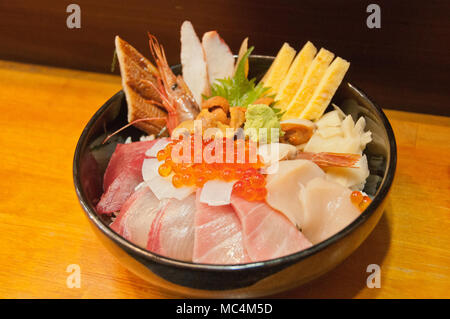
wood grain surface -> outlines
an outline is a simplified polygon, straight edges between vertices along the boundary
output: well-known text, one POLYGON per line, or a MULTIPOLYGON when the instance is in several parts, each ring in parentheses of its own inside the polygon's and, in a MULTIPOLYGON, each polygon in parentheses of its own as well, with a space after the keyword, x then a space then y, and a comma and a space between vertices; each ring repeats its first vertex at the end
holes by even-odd
MULTIPOLYGON (((96 110, 111 96, 121 88, 119 76, 99 74, 0 61, 0 269, 0 297, 7 298, 176 298, 181 296, 164 292, 138 278, 120 265, 95 237, 77 200, 72 181, 72 159, 76 143, 84 126, 96 110), (81 267, 81 288, 67 288, 67 266, 75 263, 81 267)), ((275 296, 286 298, 333 297, 352 298, 375 298, 450 297, 450 118, 385 110, 394 129, 398 144, 398 167, 387 210, 373 232, 357 251, 333 271, 303 287, 275 296), (366 288, 367 264, 378 264, 381 268, 381 288, 366 288)))
POLYGON ((109 72, 114 50, 113 37, 118 34, 135 46, 145 55, 149 55, 147 32, 155 34, 164 45, 171 64, 179 62, 179 30, 183 20, 191 20, 200 36, 207 31, 217 29, 233 50, 237 53, 241 41, 248 35, 255 54, 275 55, 285 40, 298 50, 310 39, 318 47, 322 46, 352 62, 348 77, 365 89, 369 96, 376 96, 379 104, 387 108, 444 115, 449 115, 450 92, 447 87, 450 80, 450 18, 450 0, 376 0, 304 0, 300 1, 284 0, 189 0, 129 0, 125 1, 95 0, 60 1, 50 0, 16 0, 12 1, 0 1, 0 58, 9 60, 102 72, 109 72), (366 24, 367 6, 373 2, 381 7, 381 29, 369 29, 366 24), (77 3, 81 9, 81 29, 69 29, 66 25, 67 14, 66 9, 70 3, 77 3))

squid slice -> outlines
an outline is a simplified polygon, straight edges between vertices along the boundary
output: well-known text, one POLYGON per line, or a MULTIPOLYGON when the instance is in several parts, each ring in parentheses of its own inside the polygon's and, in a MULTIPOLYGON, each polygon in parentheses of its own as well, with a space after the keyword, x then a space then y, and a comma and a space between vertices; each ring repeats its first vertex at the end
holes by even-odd
POLYGON ((207 181, 199 191, 201 195, 199 201, 210 206, 216 206, 229 205, 231 200, 231 196, 233 188, 233 184, 237 181, 227 182, 219 180, 211 180, 207 181))
POLYGON ((181 27, 181 60, 183 77, 184 81, 191 91, 198 105, 201 105, 202 101, 202 94, 209 95, 209 83, 207 66, 205 53, 201 43, 190 21, 184 21, 181 27))
POLYGON ((195 191, 195 187, 183 187, 177 188, 173 186, 171 179, 172 175, 170 175, 167 177, 163 177, 158 173, 158 169, 162 162, 160 162, 155 158, 146 158, 143 163, 142 168, 142 175, 144 180, 149 187, 159 200, 168 199, 174 198, 179 200, 183 200, 195 191))
POLYGON ((206 57, 208 72, 209 79, 209 83, 212 84, 218 79, 222 79, 227 78, 233 76, 234 70, 234 64, 235 60, 233 55, 229 47, 216 31, 211 31, 205 33, 202 38, 202 44, 206 57))
POLYGON ((148 157, 156 157, 158 152, 166 147, 171 141, 169 138, 159 138, 161 139, 157 139, 154 145, 146 151, 145 155, 148 157))

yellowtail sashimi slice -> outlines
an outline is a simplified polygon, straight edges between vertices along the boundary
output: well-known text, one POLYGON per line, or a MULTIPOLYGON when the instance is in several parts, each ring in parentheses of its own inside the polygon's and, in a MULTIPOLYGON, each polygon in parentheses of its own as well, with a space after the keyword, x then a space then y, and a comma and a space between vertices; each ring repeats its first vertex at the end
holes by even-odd
POLYGON ((232 195, 231 203, 241 223, 243 231, 243 240, 247 253, 252 261, 260 261, 272 259, 298 252, 304 249, 311 247, 310 241, 291 223, 281 214, 262 201, 248 201, 235 195, 232 195))
POLYGON ((312 120, 315 120, 320 118, 329 104, 332 98, 343 79, 350 65, 349 62, 339 57, 337 57, 331 64, 326 71, 318 86, 315 90, 313 95, 308 103, 300 115, 301 118, 312 120))
POLYGON ((316 47, 312 43, 308 41, 297 55, 288 71, 287 75, 281 84, 276 97, 276 100, 278 100, 277 107, 284 111, 286 110, 290 102, 294 97, 297 91, 301 84, 303 79, 317 52, 316 47))
POLYGON ((194 244, 193 261, 198 263, 219 264, 234 264, 251 262, 246 252, 243 241, 242 227, 240 221, 231 205, 211 206, 200 202, 200 191, 197 191, 197 196, 195 218, 195 229, 194 244))
POLYGON ((207 68, 206 57, 201 43, 190 21, 185 21, 181 27, 181 60, 183 77, 184 81, 191 91, 198 105, 201 105, 202 101, 202 94, 209 95, 209 82, 207 68))
POLYGON ((265 87, 270 87, 269 93, 276 94, 280 86, 282 81, 285 77, 293 60, 295 56, 296 52, 288 43, 284 43, 282 47, 278 53, 272 65, 269 69, 267 77, 264 77, 263 82, 265 87))
POLYGON ((313 95, 316 88, 319 84, 327 69, 334 57, 333 53, 323 48, 322 48, 314 59, 309 68, 297 92, 287 108, 287 110, 283 117, 284 120, 289 119, 298 118, 303 110, 306 106, 313 95))
POLYGON ((234 57, 230 49, 223 39, 219 35, 216 31, 211 31, 205 33, 202 38, 202 44, 206 57, 208 74, 209 78, 209 83, 212 84, 218 79, 222 79, 232 77, 234 70, 234 57))

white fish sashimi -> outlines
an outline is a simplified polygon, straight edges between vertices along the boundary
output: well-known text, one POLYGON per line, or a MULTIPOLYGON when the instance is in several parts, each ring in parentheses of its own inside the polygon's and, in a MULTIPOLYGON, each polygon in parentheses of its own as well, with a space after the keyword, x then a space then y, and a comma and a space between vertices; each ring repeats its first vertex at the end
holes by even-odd
POLYGON ((215 80, 220 79, 228 78, 232 76, 234 72, 234 64, 235 60, 233 55, 230 49, 223 39, 219 35, 216 31, 211 31, 205 33, 202 38, 202 44, 206 57, 209 80, 210 84, 213 84, 215 80))
POLYGON ((208 95, 209 91, 209 83, 206 59, 203 47, 190 21, 184 21, 181 27, 181 59, 183 78, 185 82, 191 91, 198 105, 201 105, 202 101, 202 94, 208 95))
POLYGON ((153 219, 148 238, 147 249, 153 252, 172 258, 187 261, 192 261, 194 244, 194 222, 196 207, 196 198, 195 193, 182 200, 170 199, 165 207, 159 211, 157 217, 153 219))
POLYGON ((350 200, 351 190, 337 183, 327 180, 323 177, 312 179, 301 192, 301 198, 304 205, 305 211, 302 227, 302 230, 306 237, 314 244, 318 243, 332 236, 344 228, 356 219, 360 214, 358 209, 350 200))
POLYGON ((214 206, 229 205, 231 201, 231 194, 233 189, 233 185, 237 181, 227 182, 219 180, 210 180, 205 183, 200 191, 201 193, 199 201, 210 206, 214 206))
POLYGON ((179 200, 183 200, 195 191, 195 187, 182 187, 178 188, 174 187, 171 180, 171 176, 167 177, 163 177, 159 175, 158 170, 159 166, 163 163, 154 158, 148 158, 143 161, 142 172, 143 178, 146 183, 150 188, 155 195, 159 200, 174 198, 179 200))
POLYGON ((158 213, 167 203, 167 201, 159 201, 148 187, 142 187, 134 193, 133 193, 123 206, 118 216, 110 226, 114 230, 125 238, 144 248, 147 246, 148 236, 153 221, 158 213))
POLYGON ((158 152, 166 147, 171 141, 169 138, 159 138, 152 147, 145 152, 145 155, 148 157, 156 157, 158 152))
POLYGON ((267 193, 266 200, 269 205, 273 208, 284 214, 292 223, 298 227, 302 228, 304 211, 302 203, 299 197, 301 189, 311 180, 315 178, 324 176, 325 174, 318 166, 311 161, 305 160, 291 160, 287 161, 282 161, 278 163, 279 166, 276 174, 267 175, 266 184, 267 193))

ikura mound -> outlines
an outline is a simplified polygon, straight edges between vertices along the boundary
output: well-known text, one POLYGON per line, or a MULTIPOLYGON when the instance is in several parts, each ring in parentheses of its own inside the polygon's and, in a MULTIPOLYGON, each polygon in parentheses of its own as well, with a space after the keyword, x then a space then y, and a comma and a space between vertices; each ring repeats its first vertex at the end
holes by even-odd
MULTIPOLYGON (((175 75, 167 63, 164 49, 153 35, 149 35, 149 46, 153 62, 146 58, 123 39, 116 37, 116 48, 128 110, 128 126, 132 125, 141 130, 144 141, 128 140, 115 148, 104 174, 102 195, 97 205, 97 213, 109 218, 113 230, 136 245, 159 255, 182 261, 205 264, 241 264, 265 261, 297 253, 325 241, 352 223, 371 204, 371 198, 363 191, 369 172, 365 148, 373 140, 364 116, 357 118, 343 112, 339 106, 330 104, 350 65, 348 61, 323 48, 319 50, 309 41, 298 51, 285 42, 262 80, 248 79, 249 69, 248 59, 255 47, 248 48, 248 37, 243 41, 237 60, 217 31, 206 32, 200 40, 190 22, 186 21, 181 28, 181 75, 175 75)), ((104 148, 116 136, 113 132, 104 142, 104 148)))

